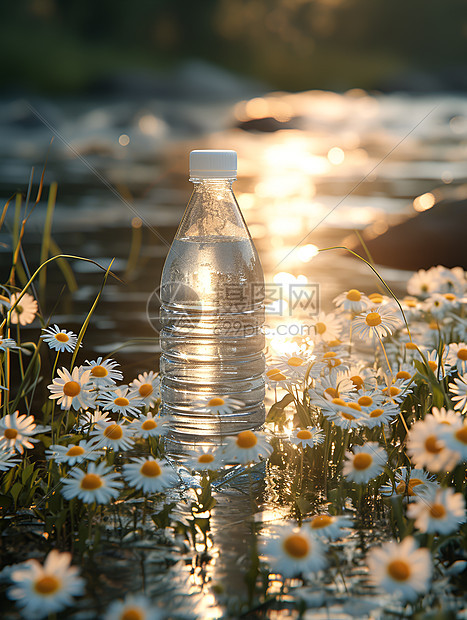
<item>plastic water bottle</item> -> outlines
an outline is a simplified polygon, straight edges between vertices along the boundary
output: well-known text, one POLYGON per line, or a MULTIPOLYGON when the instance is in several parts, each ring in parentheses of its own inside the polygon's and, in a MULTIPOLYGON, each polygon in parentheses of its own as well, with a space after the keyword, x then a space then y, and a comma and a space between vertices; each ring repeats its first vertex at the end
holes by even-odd
POLYGON ((199 443, 217 441, 224 436, 260 426, 264 421, 264 290, 264 276, 257 253, 233 193, 232 184, 237 174, 237 158, 235 150, 197 150, 190 153, 190 179, 194 185, 193 192, 165 262, 160 289, 161 309, 161 393, 163 412, 172 417, 172 440, 181 443, 199 443), (213 412, 207 405, 231 402, 235 404, 213 412))

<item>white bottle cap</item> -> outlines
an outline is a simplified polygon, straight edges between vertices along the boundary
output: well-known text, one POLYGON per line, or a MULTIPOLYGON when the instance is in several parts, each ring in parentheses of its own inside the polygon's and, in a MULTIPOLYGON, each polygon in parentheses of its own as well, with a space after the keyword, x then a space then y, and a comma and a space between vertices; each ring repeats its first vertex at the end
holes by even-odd
POLYGON ((236 151, 230 150, 194 150, 190 152, 190 178, 217 178, 221 179, 237 177, 237 155, 236 151))

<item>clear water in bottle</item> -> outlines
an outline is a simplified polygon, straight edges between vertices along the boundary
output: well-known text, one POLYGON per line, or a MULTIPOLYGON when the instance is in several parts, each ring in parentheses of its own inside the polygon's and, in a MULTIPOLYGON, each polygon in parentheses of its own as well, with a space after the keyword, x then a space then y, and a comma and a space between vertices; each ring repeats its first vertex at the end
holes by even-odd
MULTIPOLYGON (((163 411, 173 418, 173 441, 195 443, 217 441, 220 437, 260 426, 264 421, 264 286, 263 272, 258 256, 231 189, 232 178, 211 178, 195 177, 192 163, 191 175, 195 188, 164 265, 160 292, 161 302, 161 391, 163 411), (230 412, 216 414, 202 408, 212 399, 227 398, 243 403, 230 412)), ((216 174, 227 173, 217 170, 216 174)))

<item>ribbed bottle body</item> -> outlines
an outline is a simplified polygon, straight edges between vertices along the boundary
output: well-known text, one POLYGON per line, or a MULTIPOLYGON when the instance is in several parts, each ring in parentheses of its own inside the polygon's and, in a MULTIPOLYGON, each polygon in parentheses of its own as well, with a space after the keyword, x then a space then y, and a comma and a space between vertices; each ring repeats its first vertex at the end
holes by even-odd
POLYGON ((178 441, 197 442, 210 440, 260 426, 264 421, 264 287, 263 274, 255 248, 248 234, 239 236, 215 235, 181 236, 175 239, 165 263, 160 294, 161 300, 161 393, 164 412, 172 417, 173 438, 178 441), (232 410, 224 413, 213 413, 202 405, 215 398, 232 399, 238 403, 232 410))

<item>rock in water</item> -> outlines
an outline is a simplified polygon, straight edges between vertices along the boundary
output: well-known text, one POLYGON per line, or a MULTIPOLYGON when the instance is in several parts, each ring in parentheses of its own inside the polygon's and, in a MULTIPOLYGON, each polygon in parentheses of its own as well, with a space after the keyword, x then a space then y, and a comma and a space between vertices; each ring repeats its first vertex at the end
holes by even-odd
MULTIPOLYGON (((383 234, 373 239, 365 241, 375 263, 399 269, 414 270, 425 269, 438 264, 442 264, 448 267, 460 266, 467 270, 467 244, 466 240, 467 218, 467 199, 460 200, 445 200, 441 201, 428 211, 422 212, 404 222, 393 227, 383 234)), ((354 249, 360 255, 365 256, 364 251, 360 244, 354 249)))

